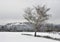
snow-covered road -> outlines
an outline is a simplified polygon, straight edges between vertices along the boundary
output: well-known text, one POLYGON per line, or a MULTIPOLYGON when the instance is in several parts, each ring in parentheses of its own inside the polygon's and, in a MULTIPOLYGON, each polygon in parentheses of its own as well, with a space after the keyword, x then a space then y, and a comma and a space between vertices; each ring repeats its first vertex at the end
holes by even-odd
POLYGON ((33 34, 35 33, 27 32, 0 32, 0 42, 60 42, 60 41, 50 39, 39 37, 30 36, 24 35, 20 35, 23 34, 33 34))

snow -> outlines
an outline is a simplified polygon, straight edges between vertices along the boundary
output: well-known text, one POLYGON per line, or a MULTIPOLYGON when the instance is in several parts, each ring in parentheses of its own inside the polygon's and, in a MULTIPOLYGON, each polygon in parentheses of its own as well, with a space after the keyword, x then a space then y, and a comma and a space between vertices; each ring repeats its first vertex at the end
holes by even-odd
MULTIPOLYGON (((54 38, 60 39, 60 35, 59 35, 57 31, 57 33, 49 32, 51 33, 47 32, 37 32, 37 35, 44 36, 48 36, 54 38)), ((25 34, 33 34, 34 36, 34 31, 33 33, 29 32, 31 33, 28 32, 25 32, 25 34)))
POLYGON ((60 39, 60 35, 57 33, 51 33, 53 32, 49 33, 45 32, 46 33, 41 32, 37 34, 43 36, 48 36, 54 38, 56 38, 60 39))
MULTIPOLYGON (((34 32, 0 32, 0 42, 58 42, 60 41, 49 39, 40 37, 36 37, 32 36, 22 35, 23 34, 30 34, 34 35, 34 32)), ((37 33, 37 35, 44 35, 44 33, 37 33)), ((49 34, 47 33, 45 33, 45 36, 49 34)), ((56 36, 55 33, 54 35, 56 36)), ((50 34, 51 34, 51 33, 50 32, 50 34)), ((53 36, 53 35, 52 34, 52 36, 53 36)), ((58 35, 57 34, 57 36, 58 36, 58 35)), ((59 37, 60 37, 60 36, 59 35, 59 37)))

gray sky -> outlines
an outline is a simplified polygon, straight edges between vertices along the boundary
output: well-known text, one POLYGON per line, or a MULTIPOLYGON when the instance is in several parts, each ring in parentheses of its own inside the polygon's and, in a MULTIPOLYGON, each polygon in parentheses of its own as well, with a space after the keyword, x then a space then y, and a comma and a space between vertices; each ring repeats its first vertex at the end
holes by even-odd
POLYGON ((11 22, 16 22, 25 21, 23 18, 23 16, 24 12, 23 12, 26 7, 32 7, 34 5, 44 5, 44 4, 49 8, 51 8, 49 12, 47 13, 52 14, 52 16, 49 20, 48 22, 50 23, 59 24, 60 24, 60 5, 59 7, 60 3, 60 0, 0 0, 0 24, 5 24, 11 22))

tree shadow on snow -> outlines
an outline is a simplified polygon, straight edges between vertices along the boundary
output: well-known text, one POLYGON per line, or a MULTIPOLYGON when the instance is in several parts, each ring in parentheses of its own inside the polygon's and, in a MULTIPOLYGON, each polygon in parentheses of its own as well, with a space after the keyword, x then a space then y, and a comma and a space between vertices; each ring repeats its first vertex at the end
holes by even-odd
MULTIPOLYGON (((35 37, 40 37, 50 39, 60 41, 60 39, 56 38, 54 38, 47 36, 42 36, 38 35, 35 37)), ((31 34, 21 34, 23 35, 30 36, 34 36, 31 34)))
POLYGON ((55 40, 56 40, 60 41, 60 37, 59 39, 57 38, 53 38, 49 36, 42 36, 38 35, 35 37, 41 37, 50 39, 55 40))
POLYGON ((33 36, 32 34, 22 34, 22 35, 33 36))

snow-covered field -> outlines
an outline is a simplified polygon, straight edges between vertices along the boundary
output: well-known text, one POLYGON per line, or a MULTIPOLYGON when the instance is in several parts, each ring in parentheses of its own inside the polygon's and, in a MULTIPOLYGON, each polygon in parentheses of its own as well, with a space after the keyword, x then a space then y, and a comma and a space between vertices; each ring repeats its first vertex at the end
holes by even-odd
MULTIPOLYGON (((40 37, 36 37, 32 36, 22 35, 23 34, 30 34, 34 35, 34 32, 0 32, 0 42, 60 42, 60 41, 55 40, 51 39, 44 38, 40 37)), ((50 34, 48 33, 37 33, 37 35, 45 36, 49 36, 55 38, 60 38, 60 35, 51 33, 50 34)))

